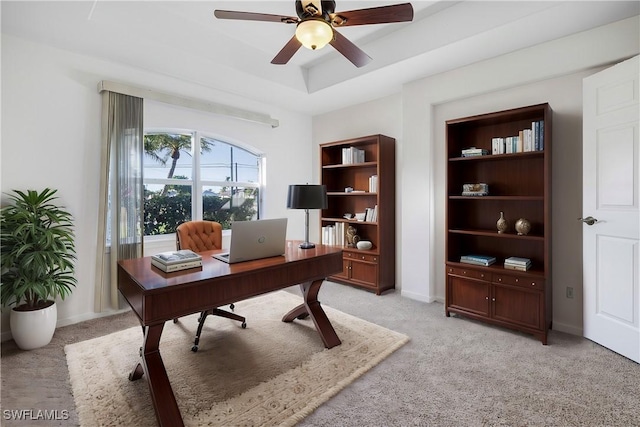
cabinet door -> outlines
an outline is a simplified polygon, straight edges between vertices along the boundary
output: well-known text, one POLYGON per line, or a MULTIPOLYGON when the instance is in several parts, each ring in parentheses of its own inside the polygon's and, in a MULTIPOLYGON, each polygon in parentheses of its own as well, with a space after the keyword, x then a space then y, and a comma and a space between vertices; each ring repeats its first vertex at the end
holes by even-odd
POLYGON ((377 263, 363 262, 352 260, 351 263, 351 280, 360 284, 370 287, 377 287, 378 267, 377 263))
POLYGON ((448 275, 447 284, 448 288, 447 291, 449 296, 448 301, 449 308, 460 309, 478 315, 489 317, 489 304, 490 286, 489 282, 465 278, 453 275, 448 275))
POLYGON ((515 288, 510 286, 506 286, 495 284, 493 285, 492 306, 492 317, 497 320, 503 321, 531 328, 538 329, 543 329, 543 292, 532 290, 515 288))
POLYGON ((333 277, 344 280, 349 280, 350 278, 350 265, 351 261, 348 259, 343 258, 343 268, 342 272, 337 274, 333 275, 333 277))

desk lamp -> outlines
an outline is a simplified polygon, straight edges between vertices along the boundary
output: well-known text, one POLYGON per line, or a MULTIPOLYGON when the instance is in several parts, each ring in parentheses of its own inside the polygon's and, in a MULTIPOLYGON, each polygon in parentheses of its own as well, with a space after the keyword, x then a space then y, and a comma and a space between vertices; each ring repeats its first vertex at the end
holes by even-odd
POLYGON ((300 246, 300 248, 305 249, 315 248, 314 244, 309 242, 309 209, 327 209, 327 202, 326 185, 290 185, 289 188, 287 200, 287 208, 294 209, 305 209, 305 241, 300 246))

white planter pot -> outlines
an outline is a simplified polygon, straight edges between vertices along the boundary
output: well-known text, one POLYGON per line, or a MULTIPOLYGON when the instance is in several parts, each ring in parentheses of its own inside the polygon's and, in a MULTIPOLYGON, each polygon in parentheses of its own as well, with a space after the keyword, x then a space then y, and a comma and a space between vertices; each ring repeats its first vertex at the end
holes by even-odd
POLYGON ((54 333, 57 321, 57 306, 55 302, 50 306, 41 310, 29 311, 16 311, 12 309, 10 315, 10 327, 13 338, 20 349, 25 350, 29 350, 45 346, 51 341, 54 333))

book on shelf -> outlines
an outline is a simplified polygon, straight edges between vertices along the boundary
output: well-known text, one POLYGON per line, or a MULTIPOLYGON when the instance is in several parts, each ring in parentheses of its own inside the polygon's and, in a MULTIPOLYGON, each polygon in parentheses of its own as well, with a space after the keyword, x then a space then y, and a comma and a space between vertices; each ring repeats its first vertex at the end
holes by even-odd
POLYGON ((203 266, 202 265, 202 259, 170 264, 166 264, 151 257, 151 264, 155 267, 163 271, 169 273, 203 266))
POLYGON ((367 222, 377 222, 377 211, 378 207, 376 204, 373 209, 369 207, 365 208, 365 212, 364 221, 367 222))
POLYGON ((524 271, 528 270, 531 266, 531 260, 527 258, 517 257, 510 257, 505 259, 504 263, 504 267, 508 269, 512 269, 517 270, 524 271))
POLYGON ((460 257, 460 262, 463 263, 478 265, 487 266, 494 264, 496 262, 496 258, 492 256, 480 255, 464 255, 460 257))
POLYGON ((365 163, 365 151, 361 149, 354 147, 343 147, 342 150, 342 164, 350 164, 365 163))
POLYGON ((505 262, 504 264, 504 268, 507 269, 521 271, 527 271, 530 267, 530 265, 528 265, 522 266, 524 265, 510 264, 505 262))
POLYGON ((378 176, 376 175, 371 175, 373 176, 369 177, 369 192, 372 193, 377 193, 378 185, 378 176))
POLYGON ((462 149, 461 152, 461 156, 464 157, 478 156, 487 155, 489 154, 488 150, 474 147, 469 147, 471 148, 462 149))
POLYGON ((474 184, 463 184, 463 189, 462 196, 481 196, 488 195, 488 185, 485 183, 476 183, 474 184))
POLYGON ((512 257, 505 258, 505 262, 516 264, 524 265, 531 264, 531 260, 529 258, 517 257, 512 257))
POLYGON ((327 225, 322 227, 321 232, 321 240, 322 244, 327 245, 333 245, 344 246, 346 243, 346 227, 344 222, 335 222, 337 223, 327 225))
POLYGON ((496 137, 492 138, 492 154, 507 154, 524 152, 539 151, 544 150, 544 120, 533 121, 530 128, 520 130, 517 135, 502 137, 496 137))

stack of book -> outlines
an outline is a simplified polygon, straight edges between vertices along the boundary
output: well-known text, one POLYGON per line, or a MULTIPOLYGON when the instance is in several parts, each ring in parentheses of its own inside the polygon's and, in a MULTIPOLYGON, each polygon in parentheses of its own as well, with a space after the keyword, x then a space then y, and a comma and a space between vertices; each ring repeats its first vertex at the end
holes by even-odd
POLYGON ((151 264, 156 267, 165 272, 173 272, 202 266, 202 256, 190 250, 180 250, 178 251, 174 251, 166 252, 151 256, 151 264))
POLYGON ((363 149, 359 149, 355 147, 346 147, 342 149, 342 164, 348 164, 365 163, 365 152, 363 149))
POLYGON ((480 156, 489 154, 487 150, 474 147, 468 147, 470 148, 462 149, 461 152, 462 157, 465 157, 480 156))
POLYGON ((496 258, 491 256, 481 255, 462 255, 459 262, 463 263, 476 265, 487 266, 494 264, 496 262, 496 258))
POLYGON ((510 269, 522 271, 527 271, 531 266, 531 260, 527 258, 515 257, 510 257, 505 259, 504 266, 505 269, 510 269))
POLYGON ((463 189, 462 196, 481 196, 488 195, 488 185, 485 183, 478 183, 476 184, 463 184, 463 189))

